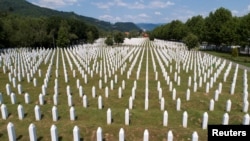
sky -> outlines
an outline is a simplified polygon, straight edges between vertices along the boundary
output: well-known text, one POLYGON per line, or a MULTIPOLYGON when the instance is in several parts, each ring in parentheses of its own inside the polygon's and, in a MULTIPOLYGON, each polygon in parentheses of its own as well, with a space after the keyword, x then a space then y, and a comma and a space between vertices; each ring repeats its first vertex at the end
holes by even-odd
POLYGON ((217 8, 223 7, 231 11, 232 15, 240 17, 250 13, 250 0, 26 0, 32 3, 39 6, 49 8, 56 10, 68 12, 73 12, 79 15, 91 17, 113 23, 118 22, 123 22, 146 23, 168 23, 174 20, 179 20, 185 22, 191 17, 200 15, 204 17, 208 16, 210 12, 214 12, 217 8))

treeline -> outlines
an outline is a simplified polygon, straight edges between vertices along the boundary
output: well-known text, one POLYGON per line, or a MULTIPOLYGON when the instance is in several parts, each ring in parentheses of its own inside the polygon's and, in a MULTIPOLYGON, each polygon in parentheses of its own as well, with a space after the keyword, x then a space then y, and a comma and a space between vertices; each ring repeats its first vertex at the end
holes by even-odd
POLYGON ((155 38, 167 40, 181 41, 186 42, 190 39, 197 40, 198 43, 205 43, 209 45, 215 45, 217 49, 220 49, 221 47, 235 45, 239 45, 243 47, 249 45, 250 41, 250 13, 244 16, 240 17, 233 16, 231 12, 227 9, 222 7, 213 12, 210 12, 208 16, 204 18, 199 15, 193 17, 189 19, 184 23, 178 20, 175 20, 169 23, 156 28, 151 33, 151 39, 155 38))
POLYGON ((25 16, 15 15, 13 14, 1 13, 0 18, 0 47, 50 47, 48 48, 55 47, 64 47, 75 44, 84 43, 93 43, 95 39, 99 39, 99 32, 95 26, 85 24, 83 21, 76 19, 72 18, 50 17, 42 17, 37 18, 25 16))

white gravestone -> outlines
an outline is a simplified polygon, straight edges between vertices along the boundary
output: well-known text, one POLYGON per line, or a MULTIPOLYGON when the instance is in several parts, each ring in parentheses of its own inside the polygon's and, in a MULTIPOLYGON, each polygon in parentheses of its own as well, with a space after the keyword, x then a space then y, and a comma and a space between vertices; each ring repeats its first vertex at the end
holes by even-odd
POLYGON ((50 129, 51 139, 51 141, 58 141, 58 134, 57 127, 54 125, 52 125, 50 129))
POLYGON ((73 131, 73 141, 80 141, 80 130, 78 126, 74 126, 73 131))
POLYGON ((14 124, 11 122, 9 122, 7 126, 8 137, 9 141, 16 141, 16 136, 14 124))
POLYGON ((96 133, 97 141, 103 141, 102 134, 102 128, 100 127, 99 126, 96 133))
POLYGON ((36 127, 35 126, 32 122, 29 126, 28 131, 29 129, 29 137, 30 141, 37 141, 36 127))

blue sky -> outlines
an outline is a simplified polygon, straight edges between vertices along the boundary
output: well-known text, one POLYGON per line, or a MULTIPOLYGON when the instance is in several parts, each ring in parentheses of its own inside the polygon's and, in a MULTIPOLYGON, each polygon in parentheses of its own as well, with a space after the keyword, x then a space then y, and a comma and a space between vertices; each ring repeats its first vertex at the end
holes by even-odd
POLYGON ((231 11, 234 16, 242 16, 248 14, 250 11, 250 0, 26 0, 39 6, 53 9, 61 11, 74 12, 77 14, 81 15, 95 18, 113 23, 118 22, 123 22, 146 23, 167 23, 177 19, 186 22, 187 19, 197 15, 201 15, 204 17, 208 16, 209 13, 212 12, 221 7, 223 7, 231 11))

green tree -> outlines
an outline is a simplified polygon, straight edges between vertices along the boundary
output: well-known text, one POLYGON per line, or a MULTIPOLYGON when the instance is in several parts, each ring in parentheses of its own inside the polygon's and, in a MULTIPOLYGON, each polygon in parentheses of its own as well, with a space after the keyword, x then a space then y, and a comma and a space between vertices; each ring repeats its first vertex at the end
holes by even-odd
POLYGON ((113 43, 113 38, 110 36, 108 36, 105 40, 105 44, 109 46, 113 46, 114 42, 113 43))
POLYGON ((5 46, 4 42, 5 44, 5 34, 2 20, 0 18, 0 48, 4 47, 5 46))
POLYGON ((119 44, 124 42, 125 37, 123 33, 121 32, 117 32, 116 34, 115 32, 114 41, 114 42, 118 44, 119 46, 119 44))
POLYGON ((232 52, 230 53, 232 53, 232 57, 238 57, 238 48, 232 48, 232 52))
POLYGON ((93 32, 92 31, 88 31, 87 34, 87 42, 93 44, 95 40, 94 37, 93 32))
POLYGON ((205 19, 205 29, 206 41, 211 44, 215 44, 216 46, 220 46, 223 42, 222 36, 220 35, 221 31, 222 30, 225 23, 230 22, 231 19, 232 21, 232 15, 230 11, 229 10, 222 7, 218 9, 213 13, 214 12, 210 12, 209 16, 205 19))
POLYGON ((67 47, 70 43, 69 31, 69 27, 66 21, 64 20, 62 21, 61 22, 60 27, 58 33, 58 37, 56 41, 58 47, 67 47))
POLYGON ((188 28, 190 32, 191 32, 199 38, 199 42, 201 42, 205 39, 203 37, 204 31, 205 21, 201 15, 197 15, 199 16, 195 16, 187 20, 187 22, 185 24, 188 28))
POLYGON ((184 38, 184 42, 188 48, 190 50, 198 46, 199 45, 199 41, 197 36, 192 33, 190 33, 184 38))

